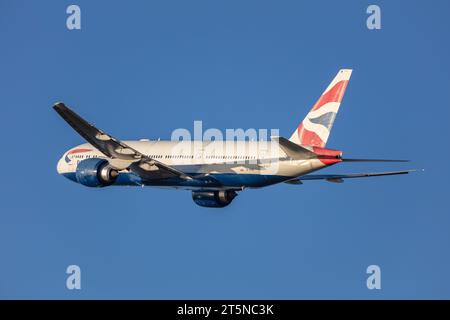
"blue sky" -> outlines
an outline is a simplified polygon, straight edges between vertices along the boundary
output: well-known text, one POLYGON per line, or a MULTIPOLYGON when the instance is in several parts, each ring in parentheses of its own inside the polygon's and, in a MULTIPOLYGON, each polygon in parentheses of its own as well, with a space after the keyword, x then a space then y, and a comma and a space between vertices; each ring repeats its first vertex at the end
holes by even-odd
POLYGON ((2 146, 2 182, 0 186, 0 298, 123 298, 127 299, 204 298, 256 298, 290 299, 313 298, 361 299, 398 298, 450 298, 450 212, 448 208, 449 79, 449 1, 245 1, 1 1, 0 6, 0 106, 2 146), (63 101, 92 122, 121 139, 158 138, 169 139, 173 128, 192 128, 194 120, 202 120, 206 128, 278 128, 282 136, 289 136, 340 67, 355 69, 327 146, 343 150, 348 157, 410 158, 411 164, 347 164, 329 168, 325 172, 357 172, 424 167, 426 172, 405 176, 353 180, 340 184, 312 181, 300 186, 282 185, 242 192, 229 207, 220 210, 201 208, 192 203, 190 192, 143 188, 87 189, 57 175, 56 162, 65 151, 83 140, 50 109, 55 101, 63 101), (66 30, 66 7, 73 2, 81 7, 82 30, 66 30), (366 28, 366 7, 373 3, 381 6, 382 30, 371 31, 366 28), (373 263, 382 267, 382 290, 366 289, 366 268, 373 263), (66 290, 67 265, 80 265, 82 273, 82 290, 66 290))

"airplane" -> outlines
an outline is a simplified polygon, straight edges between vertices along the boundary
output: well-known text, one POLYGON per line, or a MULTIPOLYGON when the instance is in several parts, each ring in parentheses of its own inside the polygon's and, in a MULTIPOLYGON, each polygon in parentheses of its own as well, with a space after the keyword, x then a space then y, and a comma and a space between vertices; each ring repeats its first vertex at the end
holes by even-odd
POLYGON ((57 173, 71 180, 88 187, 127 186, 145 186, 164 187, 191 190, 193 202, 202 207, 221 208, 228 206, 239 192, 247 188, 260 188, 280 183, 285 183, 297 185, 309 180, 324 180, 329 182, 342 183, 344 179, 405 174, 416 170, 408 170, 368 173, 344 174, 310 174, 316 171, 343 162, 404 162, 408 160, 356 159, 344 159, 342 151, 325 147, 352 73, 352 69, 341 69, 319 98, 307 115, 294 131, 289 139, 279 136, 272 136, 270 141, 197 141, 193 140, 179 141, 165 141, 144 139, 135 141, 121 141, 89 123, 61 102, 56 103, 53 108, 71 127, 88 142, 67 150, 57 163, 57 173))

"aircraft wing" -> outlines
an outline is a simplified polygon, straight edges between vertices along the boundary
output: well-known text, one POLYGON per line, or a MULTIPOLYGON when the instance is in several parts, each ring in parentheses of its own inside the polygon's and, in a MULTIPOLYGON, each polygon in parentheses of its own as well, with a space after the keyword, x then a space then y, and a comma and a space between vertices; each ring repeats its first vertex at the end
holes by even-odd
POLYGON ((119 140, 90 124, 69 108, 60 102, 54 105, 55 111, 76 131, 88 142, 109 158, 111 158, 110 164, 119 169, 123 169, 128 168, 143 177, 150 179, 158 179, 170 177, 179 177, 185 179, 192 179, 191 177, 182 172, 164 164, 143 154, 119 140))
POLYGON ((409 170, 395 171, 381 172, 367 173, 345 174, 322 174, 324 175, 317 174, 305 175, 292 180, 287 181, 287 183, 294 184, 301 184, 301 181, 308 180, 326 180, 330 182, 342 183, 344 180, 342 179, 355 178, 369 177, 380 176, 395 175, 402 174, 406 174, 417 171, 414 169, 409 170))

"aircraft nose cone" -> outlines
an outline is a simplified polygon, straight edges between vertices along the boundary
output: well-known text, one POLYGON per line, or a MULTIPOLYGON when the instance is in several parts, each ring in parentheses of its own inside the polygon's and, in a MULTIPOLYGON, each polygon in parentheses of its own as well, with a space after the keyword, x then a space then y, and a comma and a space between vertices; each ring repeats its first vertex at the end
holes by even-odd
POLYGON ((62 158, 61 157, 57 163, 57 167, 56 167, 58 174, 60 174, 64 173, 65 169, 64 171, 65 163, 63 157, 62 158))

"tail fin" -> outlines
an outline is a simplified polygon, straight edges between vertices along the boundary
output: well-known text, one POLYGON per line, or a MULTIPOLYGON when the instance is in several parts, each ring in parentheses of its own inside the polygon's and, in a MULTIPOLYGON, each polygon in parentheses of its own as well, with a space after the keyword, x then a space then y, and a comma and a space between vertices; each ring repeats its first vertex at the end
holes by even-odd
POLYGON ((337 113, 342 100, 352 72, 352 69, 341 69, 304 119, 299 125, 292 135, 289 140, 297 144, 318 147, 325 147, 337 113))

